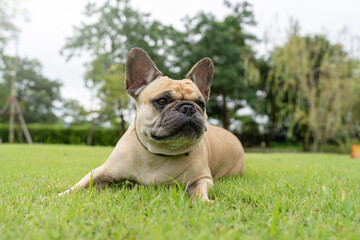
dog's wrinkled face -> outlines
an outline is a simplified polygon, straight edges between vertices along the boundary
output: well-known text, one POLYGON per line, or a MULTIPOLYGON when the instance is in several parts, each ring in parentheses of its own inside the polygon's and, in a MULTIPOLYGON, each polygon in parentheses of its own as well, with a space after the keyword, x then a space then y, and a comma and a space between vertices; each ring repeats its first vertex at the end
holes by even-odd
POLYGON ((179 81, 164 77, 159 77, 141 92, 137 100, 137 126, 138 131, 148 143, 171 150, 173 152, 178 154, 183 151, 190 151, 192 147, 199 141, 206 130, 205 122, 206 118, 205 109, 205 102, 195 84, 190 80, 183 80, 179 81))
POLYGON ((165 76, 159 71, 146 53, 142 49, 135 48, 130 51, 126 66, 126 87, 129 94, 135 99, 137 107, 137 112, 135 125, 138 137, 142 144, 150 151, 157 154, 174 155, 190 152, 201 139, 206 129, 205 121, 207 117, 205 111, 205 104, 208 99, 212 79, 214 72, 214 68, 211 60, 207 58, 200 60, 190 71, 183 80, 173 80, 165 76))

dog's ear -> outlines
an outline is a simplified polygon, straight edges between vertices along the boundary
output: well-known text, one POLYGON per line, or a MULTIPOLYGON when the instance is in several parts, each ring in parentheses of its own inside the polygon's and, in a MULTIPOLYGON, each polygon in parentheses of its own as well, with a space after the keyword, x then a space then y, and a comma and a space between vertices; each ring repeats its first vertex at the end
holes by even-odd
POLYGON ((209 98, 210 90, 210 88, 214 74, 214 65, 211 59, 209 58, 203 58, 195 64, 186 76, 187 79, 191 79, 197 86, 202 94, 206 102, 209 98))
POLYGON ((139 48, 132 48, 129 53, 127 59, 125 69, 126 76, 125 79, 126 90, 132 97, 136 97, 145 87, 149 83, 162 74, 157 68, 147 53, 143 50, 139 48))

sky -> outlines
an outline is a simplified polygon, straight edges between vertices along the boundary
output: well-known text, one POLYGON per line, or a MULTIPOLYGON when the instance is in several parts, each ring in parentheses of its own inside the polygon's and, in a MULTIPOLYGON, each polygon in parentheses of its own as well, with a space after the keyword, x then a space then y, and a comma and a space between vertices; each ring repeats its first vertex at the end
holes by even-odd
MULTIPOLYGON (((85 63, 90 60, 85 54, 80 57, 76 57, 67 62, 65 57, 60 55, 60 50, 64 45, 67 37, 72 36, 72 27, 87 19, 82 14, 88 0, 63 0, 59 1, 25 0, 23 7, 27 10, 29 21, 18 21, 18 25, 21 30, 19 41, 19 55, 22 57, 37 58, 43 66, 43 73, 47 78, 59 80, 63 85, 61 94, 65 98, 79 100, 88 110, 96 108, 96 102, 93 95, 84 85, 85 63)), ((339 1, 331 0, 248 0, 252 4, 257 26, 247 29, 261 40, 266 36, 267 42, 261 41, 254 47, 261 54, 265 54, 275 46, 285 41, 286 31, 290 24, 290 19, 294 19, 299 22, 302 34, 326 33, 333 42, 341 42, 348 46, 350 51, 358 51, 358 49, 350 49, 353 45, 349 36, 360 37, 360 13, 360 0, 343 0, 339 1)), ((171 24, 180 29, 182 28, 182 18, 187 15, 194 16, 198 11, 211 12, 220 19, 228 13, 221 0, 153 0, 149 1, 143 0, 132 0, 131 5, 142 12, 150 13, 153 19, 159 20, 166 24, 171 24)), ((13 55, 15 48, 11 44, 6 52, 13 55)))

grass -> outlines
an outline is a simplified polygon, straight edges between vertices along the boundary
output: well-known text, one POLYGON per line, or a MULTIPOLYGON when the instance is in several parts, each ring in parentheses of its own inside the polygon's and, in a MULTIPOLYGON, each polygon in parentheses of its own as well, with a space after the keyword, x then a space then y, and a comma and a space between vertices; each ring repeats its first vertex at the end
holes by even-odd
POLYGON ((210 197, 214 200, 213 204, 194 202, 181 189, 164 186, 134 186, 128 183, 115 185, 99 191, 93 189, 81 191, 59 198, 56 194, 74 184, 92 168, 102 164, 111 152, 112 148, 54 145, 2 145, 0 149, 0 239, 185 239, 347 239, 360 239, 359 223, 360 219, 360 161, 351 159, 346 155, 322 154, 272 154, 249 153, 246 157, 246 172, 243 178, 233 177, 216 181, 210 197))
MULTIPOLYGON (((270 145, 265 148, 264 149, 259 146, 245 147, 245 150, 249 152, 270 153, 289 153, 304 152, 302 144, 299 142, 272 142, 270 145)), ((333 143, 334 144, 327 143, 321 144, 319 151, 321 153, 328 153, 345 154, 349 154, 351 149, 351 145, 355 144, 359 144, 359 140, 357 139, 352 139, 345 143, 342 143, 341 145, 333 143)), ((312 150, 312 148, 314 146, 310 146, 312 150)))

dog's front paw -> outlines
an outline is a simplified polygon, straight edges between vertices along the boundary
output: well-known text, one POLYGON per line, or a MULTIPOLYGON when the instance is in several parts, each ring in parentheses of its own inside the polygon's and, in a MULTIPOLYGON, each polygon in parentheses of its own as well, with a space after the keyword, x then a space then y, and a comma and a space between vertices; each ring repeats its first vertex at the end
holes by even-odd
POLYGON ((204 201, 207 202, 210 204, 213 204, 214 202, 214 200, 213 200, 208 199, 204 201))
POLYGON ((207 198, 199 197, 201 198, 197 197, 192 197, 192 200, 193 204, 197 204, 204 203, 212 205, 214 202, 214 200, 209 200, 211 199, 207 198))
POLYGON ((61 193, 58 193, 58 196, 62 196, 66 194, 69 194, 70 190, 67 190, 61 193))

